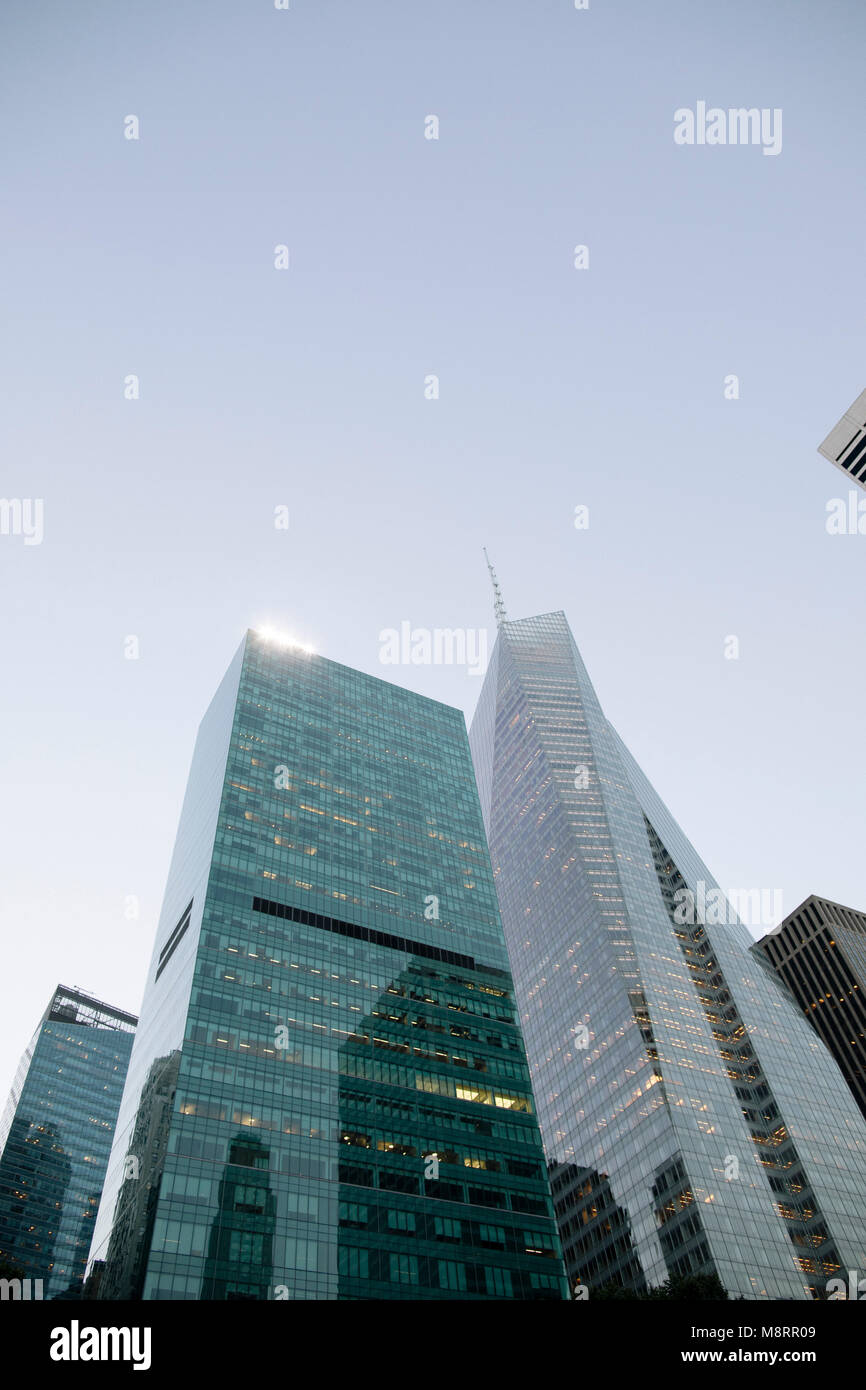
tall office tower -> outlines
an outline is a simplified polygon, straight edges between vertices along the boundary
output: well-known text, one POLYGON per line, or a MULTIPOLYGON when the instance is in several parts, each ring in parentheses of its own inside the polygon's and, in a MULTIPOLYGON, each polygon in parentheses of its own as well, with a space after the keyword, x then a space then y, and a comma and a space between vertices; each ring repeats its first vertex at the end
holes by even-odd
POLYGON ((562 612, 507 622, 498 596, 499 631, 470 736, 521 1018, 570 1279, 592 1289, 611 1281, 639 1290, 680 1274, 716 1273, 729 1292, 755 1298, 821 1298, 837 1268, 866 1268, 866 1126, 832 1059, 766 965, 750 953, 751 936, 729 910, 706 868, 607 722, 562 612))
POLYGON ((866 942, 866 914, 812 894, 776 928, 754 945, 753 950, 763 952, 839 1065, 862 1113, 866 1116, 866 942))
POLYGON ((864 391, 840 419, 820 446, 819 453, 841 470, 850 479, 866 490, 866 391, 864 391))
POLYGON ((93 1252, 100 1298, 216 1300, 320 1299, 565 1298, 567 1291, 543 1151, 532 1099, 463 716, 456 710, 304 651, 248 632, 212 703, 197 741, 93 1252))
POLYGON ((42 1298, 74 1298, 80 1295, 137 1020, 74 989, 58 986, 20 1063, 0 1126, 0 1258, 30 1280, 42 1280, 42 1298))

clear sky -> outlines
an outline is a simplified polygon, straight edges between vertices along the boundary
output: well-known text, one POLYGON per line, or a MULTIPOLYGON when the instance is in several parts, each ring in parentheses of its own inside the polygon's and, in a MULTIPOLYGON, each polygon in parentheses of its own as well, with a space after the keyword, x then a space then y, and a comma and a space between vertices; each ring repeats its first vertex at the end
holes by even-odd
POLYGON ((511 617, 564 608, 609 716, 724 887, 782 887, 786 912, 814 891, 864 909, 864 536, 827 534, 826 505, 850 487, 815 448, 866 384, 863 58, 866 10, 860 0, 594 0, 581 12, 568 0, 295 0, 282 12, 269 0, 5 0, 2 19, 2 496, 44 501, 43 543, 0 534, 4 732, 0 881, 8 974, 0 1033, 0 1092, 58 980, 135 1011, 139 1005, 197 724, 246 627, 267 622, 295 633, 328 656, 473 711, 481 681, 452 665, 382 666, 379 635, 386 627, 495 629, 481 545, 490 547, 511 617), (674 144, 674 111, 698 105, 782 109, 782 150, 674 144), (589 507, 589 529, 574 529, 576 506, 589 507), (589 268, 574 269, 577 244, 589 247, 589 268), (139 377, 139 400, 123 398, 128 376, 139 377), (277 245, 289 247, 289 269, 274 268, 277 245), (428 375, 439 376, 439 399, 424 398, 428 375), (739 399, 724 399, 728 375, 739 377, 739 399), (724 658, 727 637, 739 638, 739 660, 724 658), (274 528, 277 506, 289 508, 288 530, 274 528))

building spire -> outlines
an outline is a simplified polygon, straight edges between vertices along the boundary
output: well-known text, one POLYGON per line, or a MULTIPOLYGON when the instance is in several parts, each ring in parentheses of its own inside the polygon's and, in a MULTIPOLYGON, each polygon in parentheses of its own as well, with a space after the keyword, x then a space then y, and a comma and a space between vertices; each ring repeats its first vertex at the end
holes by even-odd
POLYGON ((484 553, 494 592, 494 610, 496 619, 497 627, 501 628, 502 624, 507 621, 507 615, 498 580, 494 569, 490 561, 485 547, 483 547, 484 553))

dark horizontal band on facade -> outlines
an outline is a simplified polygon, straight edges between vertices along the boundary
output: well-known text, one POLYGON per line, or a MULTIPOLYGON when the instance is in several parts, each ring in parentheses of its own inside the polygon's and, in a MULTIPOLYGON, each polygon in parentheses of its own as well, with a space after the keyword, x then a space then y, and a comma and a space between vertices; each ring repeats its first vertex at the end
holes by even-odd
POLYGON ((504 974, 478 965, 473 957, 449 950, 319 914, 259 897, 253 897, 253 910, 260 912, 381 946, 471 970, 484 969, 493 974, 504 974))

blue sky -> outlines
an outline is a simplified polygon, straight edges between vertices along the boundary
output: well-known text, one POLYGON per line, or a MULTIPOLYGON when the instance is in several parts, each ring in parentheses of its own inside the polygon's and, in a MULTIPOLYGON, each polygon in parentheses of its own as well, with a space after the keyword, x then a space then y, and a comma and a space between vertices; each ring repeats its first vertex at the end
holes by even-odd
POLYGON ((327 655, 473 711, 481 681, 452 666, 381 666, 379 632, 388 627, 495 629, 481 545, 491 548, 511 617, 565 608, 607 713, 724 886, 783 888, 786 911, 813 891, 865 908, 862 737, 864 536, 826 534, 826 504, 850 489, 815 448, 866 383, 862 71, 866 13, 858 0, 734 0, 725 6, 600 0, 577 12, 570 0, 293 2, 287 13, 262 0, 8 3, 2 23, 2 496, 44 499, 43 544, 0 535, 5 724, 0 891, 9 954, 19 965, 0 1027, 0 1091, 58 979, 128 1008, 138 1008, 197 724, 245 628, 267 622, 292 631, 327 655), (783 149, 774 159, 755 147, 678 147, 674 111, 697 104, 782 109, 783 149), (589 246, 589 269, 573 269, 574 245, 589 246), (139 117, 140 140, 124 139, 126 115, 139 117), (139 376, 140 399, 123 399, 127 375, 139 376), (726 375, 739 376, 739 400, 724 399, 726 375), (575 506, 589 506, 589 529, 574 529, 575 506), (289 270, 273 268, 278 244, 289 246, 289 270), (424 399, 427 375, 439 376, 439 400, 424 399), (427 115, 439 117, 439 140, 424 139, 427 115), (278 505, 290 509, 287 532, 272 523, 278 505), (127 635, 140 642, 139 659, 123 659, 127 635), (723 657, 730 634, 740 639, 739 660, 723 657), (127 897, 140 900, 138 920, 123 917, 127 897))

